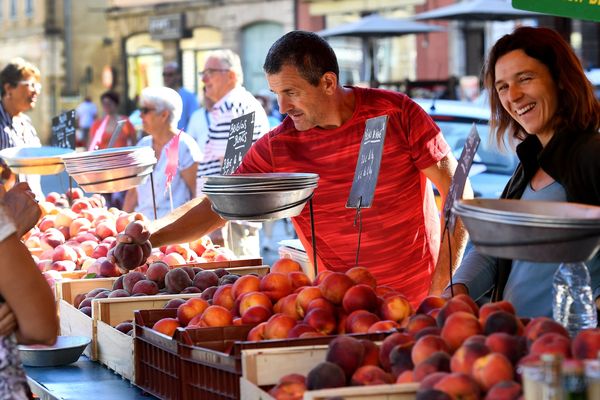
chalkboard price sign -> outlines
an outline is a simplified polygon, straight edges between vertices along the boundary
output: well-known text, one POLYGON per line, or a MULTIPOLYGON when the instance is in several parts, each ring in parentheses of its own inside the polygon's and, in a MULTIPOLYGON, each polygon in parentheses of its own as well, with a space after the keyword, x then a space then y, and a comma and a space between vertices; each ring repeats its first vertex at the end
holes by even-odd
POLYGON ((346 206, 348 208, 369 208, 372 203, 379 172, 386 131, 388 115, 372 118, 367 120, 361 144, 355 171, 354 178, 349 197, 346 206))
POLYGON ((251 146, 253 137, 255 118, 255 112, 250 113, 234 119, 231 122, 229 136, 221 171, 222 175, 228 175, 233 174, 240 164, 244 156, 248 151, 251 146))
POLYGON ((76 130, 75 125, 75 110, 69 110, 53 118, 51 130, 52 130, 51 145, 57 147, 75 149, 76 144, 75 141, 75 134, 76 130))
POLYGON ((452 212, 452 207, 456 199, 462 198, 463 193, 466 180, 480 142, 480 138, 474 123, 467 138, 460 157, 458 161, 458 165, 451 183, 448 195, 445 202, 443 213, 446 220, 449 231, 453 232, 455 227, 456 217, 452 212))

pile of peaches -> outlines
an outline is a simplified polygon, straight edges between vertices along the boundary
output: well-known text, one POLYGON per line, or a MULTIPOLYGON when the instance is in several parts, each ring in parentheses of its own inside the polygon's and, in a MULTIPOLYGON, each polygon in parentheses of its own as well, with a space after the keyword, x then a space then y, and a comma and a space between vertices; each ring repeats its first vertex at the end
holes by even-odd
POLYGON ((220 326, 250 324, 255 326, 249 331, 247 339, 253 341, 277 339, 300 338, 347 333, 360 333, 388 331, 397 328, 413 314, 413 308, 407 299, 390 287, 378 286, 369 271, 363 267, 353 267, 345 273, 326 271, 320 272, 312 283, 296 261, 284 258, 275 262, 267 275, 262 278, 254 275, 243 275, 232 283, 219 286, 212 294, 201 299, 190 299, 178 309, 177 318, 166 318, 157 322, 152 328, 171 336, 177 327, 189 327, 220 326))
POLYGON ((49 193, 44 201, 38 202, 43 214, 36 226, 25 235, 23 241, 32 253, 40 270, 46 274, 49 281, 60 279, 60 275, 55 272, 66 271, 86 270, 91 276, 106 277, 120 276, 123 272, 108 252, 118 246, 117 258, 124 269, 132 269, 144 264, 142 260, 150 262, 160 260, 170 265, 177 265, 194 262, 229 260, 236 257, 227 249, 214 246, 208 237, 203 237, 192 242, 152 249, 143 230, 127 232, 133 239, 132 244, 119 244, 118 236, 123 234, 128 225, 139 228, 148 223, 147 218, 139 212, 128 213, 115 208, 106 208, 105 201, 101 195, 95 194, 86 198, 80 188, 74 188, 67 194, 49 193), (73 200, 70 206, 67 200, 67 195, 73 200))
POLYGON ((575 338, 571 339, 564 327, 549 318, 543 317, 530 319, 516 317, 513 306, 507 301, 486 304, 479 308, 468 296, 460 295, 447 301, 437 297, 428 297, 418 306, 417 313, 401 323, 402 328, 388 336, 379 346, 365 339, 359 340, 346 335, 340 336, 331 342, 325 360, 314 367, 306 376, 294 374, 284 376, 269 392, 277 399, 301 399, 304 391, 352 385, 368 385, 419 382, 417 399, 477 399, 500 400, 521 398, 522 393, 518 365, 537 362, 544 353, 556 354, 566 359, 572 358, 578 360, 595 359, 600 349, 600 329, 589 329, 580 332, 575 338))

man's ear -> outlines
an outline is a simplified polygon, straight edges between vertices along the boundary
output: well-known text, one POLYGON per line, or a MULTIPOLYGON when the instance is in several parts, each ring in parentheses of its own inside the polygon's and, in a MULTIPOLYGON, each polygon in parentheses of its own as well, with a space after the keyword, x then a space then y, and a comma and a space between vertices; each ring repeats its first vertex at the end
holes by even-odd
POLYGON ((325 89, 326 94, 332 94, 336 91, 338 84, 338 80, 336 75, 332 72, 327 72, 322 76, 321 80, 324 86, 324 91, 325 89))

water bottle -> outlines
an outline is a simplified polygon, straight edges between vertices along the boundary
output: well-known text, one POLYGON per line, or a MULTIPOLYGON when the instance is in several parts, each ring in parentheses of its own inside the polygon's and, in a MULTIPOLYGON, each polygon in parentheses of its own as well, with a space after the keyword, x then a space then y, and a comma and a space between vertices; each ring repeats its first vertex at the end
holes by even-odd
POLYGON ((557 270, 553 278, 553 318, 567 329, 572 338, 581 330, 589 328, 595 328, 597 325, 597 316, 595 304, 593 300, 589 271, 585 263, 581 262, 575 263, 562 263, 557 270))

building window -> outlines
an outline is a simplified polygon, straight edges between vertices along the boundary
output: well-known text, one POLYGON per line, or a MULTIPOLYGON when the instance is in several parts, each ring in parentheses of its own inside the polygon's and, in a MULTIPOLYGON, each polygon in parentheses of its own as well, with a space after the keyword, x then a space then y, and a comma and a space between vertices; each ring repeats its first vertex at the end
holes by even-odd
POLYGON ((26 0, 25 3, 25 15, 29 17, 33 16, 34 7, 33 0, 26 0))
POLYGON ((10 3, 10 18, 12 19, 16 19, 17 15, 17 1, 15 0, 11 0, 10 3))

